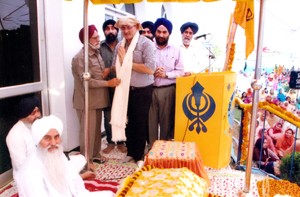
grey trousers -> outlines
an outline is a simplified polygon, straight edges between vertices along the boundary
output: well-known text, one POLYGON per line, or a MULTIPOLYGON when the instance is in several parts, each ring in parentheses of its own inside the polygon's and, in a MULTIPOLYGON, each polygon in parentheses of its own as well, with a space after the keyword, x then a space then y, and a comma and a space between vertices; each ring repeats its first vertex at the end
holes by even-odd
POLYGON ((152 95, 152 101, 149 112, 149 135, 150 147, 152 146, 155 140, 158 140, 158 131, 160 131, 160 140, 169 140, 174 138, 174 130, 175 108, 175 92, 176 88, 174 84, 173 86, 163 87, 154 87, 154 89, 152 95))

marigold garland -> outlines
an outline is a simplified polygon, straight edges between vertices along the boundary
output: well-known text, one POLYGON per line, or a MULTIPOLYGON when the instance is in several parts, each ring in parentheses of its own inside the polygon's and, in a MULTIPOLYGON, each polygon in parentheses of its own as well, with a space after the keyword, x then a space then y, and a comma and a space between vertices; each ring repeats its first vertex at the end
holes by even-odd
MULTIPOLYGON (((248 128, 250 119, 249 116, 251 112, 252 108, 252 104, 245 104, 240 98, 236 97, 235 98, 234 103, 238 104, 240 108, 242 108, 244 112, 244 116, 242 121, 243 125, 242 131, 242 135, 241 154, 241 161, 239 162, 243 163, 245 160, 246 162, 247 157, 249 142, 249 132, 248 128)), ((283 119, 293 124, 298 127, 300 127, 300 118, 296 116, 292 113, 283 109, 280 107, 272 103, 266 102, 268 101, 258 102, 258 108, 264 109, 267 110, 283 119)))
POLYGON ((235 49, 235 43, 231 43, 231 45, 229 53, 228 63, 227 70, 230 71, 231 71, 233 62, 234 61, 235 49))
POLYGON ((300 188, 297 184, 289 182, 290 181, 284 180, 278 180, 267 178, 268 179, 261 180, 257 182, 257 187, 259 195, 259 196, 264 197, 272 197, 276 195, 277 194, 284 195, 288 195, 294 197, 299 197, 300 195, 300 188))

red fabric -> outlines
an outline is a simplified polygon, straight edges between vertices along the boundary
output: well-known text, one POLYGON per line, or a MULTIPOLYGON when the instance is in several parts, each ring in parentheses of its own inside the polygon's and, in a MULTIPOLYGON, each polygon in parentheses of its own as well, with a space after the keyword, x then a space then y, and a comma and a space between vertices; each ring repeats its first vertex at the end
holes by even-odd
MULTIPOLYGON (((84 182, 86 189, 92 192, 92 191, 96 191, 109 190, 115 193, 116 193, 118 188, 119 184, 118 182, 112 182, 114 181, 108 182, 106 182, 94 179, 89 179, 91 180, 84 180, 84 182)), ((6 187, 4 189, 0 190, 0 195, 6 191, 7 190, 13 189, 12 183, 6 187)), ((19 197, 18 193, 16 193, 9 197, 19 197)))
MULTIPOLYGON (((88 38, 90 39, 96 30, 98 33, 97 27, 96 29, 95 25, 89 25, 88 28, 88 38)), ((84 28, 82 28, 79 33, 79 38, 82 44, 84 43, 84 28)))
POLYGON ((115 193, 117 192, 117 187, 118 189, 119 183, 117 182, 104 182, 96 179, 92 179, 90 180, 84 180, 84 183, 87 190, 92 191, 96 191, 109 190, 115 193))

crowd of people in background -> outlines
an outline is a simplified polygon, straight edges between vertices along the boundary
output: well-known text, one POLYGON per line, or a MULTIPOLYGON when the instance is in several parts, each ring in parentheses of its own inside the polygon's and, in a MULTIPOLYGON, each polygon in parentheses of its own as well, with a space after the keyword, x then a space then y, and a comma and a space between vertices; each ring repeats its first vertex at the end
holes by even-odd
MULTIPOLYGON (((282 158, 292 153, 295 147, 296 152, 299 148, 299 143, 296 138, 297 127, 267 110, 258 109, 257 119, 255 131, 255 145, 253 155, 253 160, 258 167, 269 173, 280 176, 279 166, 282 158)), ((300 99, 297 94, 297 90, 289 88, 289 71, 284 69, 280 73, 276 69, 271 74, 265 73, 261 76, 265 80, 264 84, 259 93, 259 101, 263 102, 264 101, 278 106, 282 109, 292 113, 296 116, 300 116, 300 99)), ((241 100, 245 103, 252 103, 253 92, 251 87, 242 92, 240 96, 241 100)))

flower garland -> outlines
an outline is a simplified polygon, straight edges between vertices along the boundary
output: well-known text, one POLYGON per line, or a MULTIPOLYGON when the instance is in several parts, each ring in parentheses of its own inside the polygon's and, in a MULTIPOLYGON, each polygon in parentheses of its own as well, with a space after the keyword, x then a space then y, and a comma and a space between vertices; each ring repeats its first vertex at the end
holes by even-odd
POLYGON ((242 122, 243 127, 242 130, 242 136, 241 153, 241 163, 245 161, 246 161, 247 157, 248 148, 249 144, 249 132, 248 127, 250 119, 250 112, 252 109, 252 105, 250 104, 246 104, 242 102, 242 100, 236 97, 234 102, 236 103, 243 109, 244 113, 244 114, 242 122))
POLYGON ((297 184, 289 182, 290 181, 284 180, 278 180, 267 178, 268 179, 261 180, 257 182, 257 187, 259 195, 259 196, 264 197, 272 197, 278 194, 283 195, 295 196, 300 196, 300 188, 297 184))
POLYGON ((227 62, 227 69, 225 70, 230 71, 231 71, 233 62, 234 61, 235 49, 235 43, 231 43, 229 50, 228 54, 229 52, 229 54, 227 62))
MULTIPOLYGON (((241 163, 245 161, 246 161, 247 157, 249 142, 249 132, 248 127, 250 119, 249 117, 252 109, 252 104, 245 104, 240 98, 236 97, 235 96, 234 103, 238 104, 240 108, 242 108, 244 112, 244 116, 242 121, 243 125, 242 132, 241 156, 241 163)), ((267 110, 283 119, 293 124, 298 127, 300 127, 300 118, 292 113, 283 109, 280 107, 272 103, 265 101, 258 103, 258 108, 264 109, 267 110)))
POLYGON ((234 61, 235 49, 235 43, 231 43, 230 51, 229 52, 228 65, 227 70, 230 71, 231 71, 233 62, 234 61))
POLYGON ((287 121, 293 124, 298 127, 300 127, 300 118, 294 114, 284 109, 283 109, 279 106, 275 104, 265 101, 261 102, 259 102, 258 107, 269 111, 274 114, 287 121))

